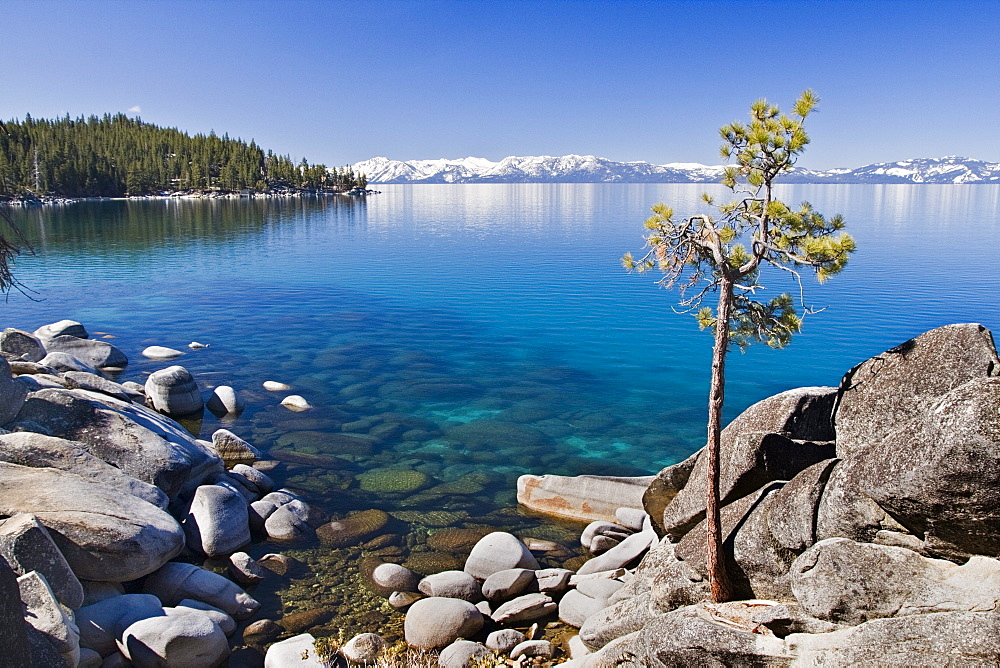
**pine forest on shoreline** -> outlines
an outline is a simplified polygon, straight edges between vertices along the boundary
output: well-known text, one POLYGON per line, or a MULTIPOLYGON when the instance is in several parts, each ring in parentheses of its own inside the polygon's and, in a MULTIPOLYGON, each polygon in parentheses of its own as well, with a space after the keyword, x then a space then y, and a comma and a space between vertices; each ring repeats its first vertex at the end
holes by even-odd
POLYGON ((0 201, 18 198, 31 199, 45 196, 68 197, 118 197, 190 191, 261 192, 301 189, 316 191, 343 191, 367 187, 366 178, 349 167, 328 169, 324 164, 310 164, 304 157, 299 163, 249 142, 214 133, 190 135, 175 128, 165 128, 120 114, 71 118, 67 116, 55 120, 35 119, 30 116, 0 124, 0 201))

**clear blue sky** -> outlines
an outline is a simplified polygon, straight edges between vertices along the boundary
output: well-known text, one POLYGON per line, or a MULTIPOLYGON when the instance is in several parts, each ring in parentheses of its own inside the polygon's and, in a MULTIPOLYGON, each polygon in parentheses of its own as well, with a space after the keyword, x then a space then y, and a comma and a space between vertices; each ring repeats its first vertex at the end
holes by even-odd
POLYGON ((997 46, 1000 2, 921 1, 519 2, 378 2, 211 2, 5 0, 2 5, 5 30, 0 51, 0 118, 71 116, 138 110, 144 120, 193 132, 214 130, 249 139, 275 151, 334 165, 381 155, 401 159, 478 156, 593 154, 617 160, 718 163, 717 127, 744 115, 751 101, 762 96, 786 106, 807 86, 821 95, 821 112, 810 120, 813 143, 799 165, 819 169, 950 153, 1000 162, 1000 50, 997 46))

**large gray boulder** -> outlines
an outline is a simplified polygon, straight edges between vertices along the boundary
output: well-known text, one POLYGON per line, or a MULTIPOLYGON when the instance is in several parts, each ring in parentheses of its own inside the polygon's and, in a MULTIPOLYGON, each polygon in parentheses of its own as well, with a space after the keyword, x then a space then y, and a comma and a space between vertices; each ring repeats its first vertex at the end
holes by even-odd
POLYGON ((103 341, 84 339, 69 335, 61 335, 50 338, 41 339, 47 353, 59 352, 68 354, 96 368, 125 368, 128 364, 128 358, 123 352, 113 345, 103 341))
POLYGON ((39 363, 39 364, 58 372, 82 372, 96 374, 98 370, 94 366, 66 352, 52 351, 47 354, 39 363))
POLYGON ((136 393, 131 392, 121 385, 96 374, 76 371, 67 371, 61 375, 67 388, 87 390, 104 394, 125 402, 131 402, 136 393))
POLYGON ((77 609, 83 605, 84 598, 83 586, 52 539, 50 534, 34 515, 24 513, 15 515, 0 525, 0 552, 18 575, 25 575, 30 572, 37 572, 43 576, 58 600, 68 608, 77 609))
POLYGON ((939 612, 904 617, 876 619, 847 629, 817 634, 791 634, 786 639, 788 649, 796 658, 795 665, 812 666, 853 666, 870 665, 899 667, 922 666, 983 666, 1000 664, 1000 614, 992 612, 939 612))
POLYGON ((17 579, 21 598, 26 610, 25 621, 46 638, 66 661, 68 665, 74 666, 78 663, 80 651, 80 636, 78 627, 72 618, 60 605, 44 577, 33 570, 17 579))
POLYGON ((250 542, 251 538, 249 526, 248 505, 245 499, 235 491, 220 485, 201 485, 196 490, 184 526, 188 546, 211 557, 231 554, 250 542))
POLYGON ((161 601, 154 596, 145 594, 123 594, 80 608, 76 616, 79 628, 81 645, 98 652, 104 657, 117 652, 117 642, 132 623, 145 618, 165 615, 161 601))
POLYGON ((42 326, 34 331, 34 336, 43 342, 58 336, 70 336, 83 339, 87 339, 89 335, 84 326, 79 322, 73 320, 65 319, 60 321, 42 326))
POLYGON ((150 374, 145 383, 145 393, 153 408, 162 413, 173 416, 184 416, 201 412, 204 405, 197 383, 191 374, 182 366, 174 365, 150 374))
POLYGON ((20 599, 19 588, 16 575, 5 559, 0 554, 0 645, 3 649, 5 661, 14 666, 31 666, 31 657, 24 617, 24 606, 20 599))
POLYGON ((484 623, 482 614, 472 603, 458 599, 437 597, 432 597, 416 601, 407 611, 404 626, 405 641, 412 647, 429 650, 443 648, 459 638, 468 638, 479 632, 484 623))
POLYGON ((640 647, 645 648, 645 654, 637 664, 650 667, 703 666, 787 666, 791 659, 782 640, 774 636, 751 632, 734 626, 713 621, 710 613, 703 604, 678 609, 669 613, 652 616, 639 633, 634 649, 640 647))
MULTIPOLYGON (((789 480, 801 471, 818 462, 834 456, 832 411, 837 392, 835 388, 821 387, 809 387, 790 390, 763 400, 748 408, 722 431, 720 457, 720 498, 723 506, 773 481, 789 480)), ((664 532, 678 539, 704 518, 707 494, 707 457, 699 456, 687 482, 666 507, 662 517, 664 532)))
POLYGON ((791 568, 791 585, 796 598, 808 613, 820 619, 855 625, 875 618, 955 611, 983 612, 1000 610, 1000 561, 977 555, 961 566, 948 561, 927 558, 905 548, 854 542, 847 539, 835 538, 819 542, 796 559, 791 568))
MULTIPOLYGON (((748 518, 758 507, 767 502, 767 497, 780 489, 784 483, 775 482, 722 508, 721 513, 721 530, 723 541, 723 553, 726 560, 726 566, 736 594, 749 598, 753 597, 752 585, 746 573, 734 557, 733 544, 739 533, 743 531, 748 518)), ((676 544, 675 555, 707 580, 708 575, 706 566, 707 522, 703 520, 676 544)))
POLYGON ((0 426, 14 419, 23 406, 28 392, 27 386, 16 381, 12 376, 10 366, 6 359, 0 356, 0 426))
POLYGON ((971 554, 1000 555, 1000 399, 1000 378, 976 378, 950 391, 920 414, 891 432, 878 443, 858 447, 844 463, 844 474, 853 486, 915 535, 923 536, 929 553, 959 560, 971 554))
POLYGON ((660 536, 664 536, 663 517, 665 509, 687 483, 698 459, 704 451, 703 447, 682 461, 662 469, 652 480, 643 494, 642 500, 643 508, 650 518, 654 528, 660 536))
POLYGON ((482 580, 497 572, 514 568, 524 568, 536 571, 539 567, 538 562, 524 544, 517 537, 505 532, 494 532, 485 536, 476 543, 465 563, 464 571, 476 578, 482 580))
POLYGON ((652 616, 650 601, 650 594, 646 593, 617 602, 599 611, 588 618, 580 628, 580 638, 589 649, 594 650, 602 648, 615 639, 640 630, 652 616))
POLYGON ((6 328, 0 334, 0 353, 11 358, 37 362, 44 358, 46 351, 38 338, 31 333, 12 328, 6 328))
POLYGON ((175 606, 188 598, 208 604, 223 611, 238 620, 246 619, 259 609, 260 604, 237 585, 223 576, 187 563, 171 562, 164 565, 143 582, 143 592, 157 596, 166 606, 175 606))
POLYGON ((845 375, 840 386, 835 418, 837 438, 837 456, 846 457, 861 447, 878 443, 917 416, 927 415, 932 405, 949 392, 973 379, 982 379, 1000 374, 1000 363, 991 332, 980 324, 953 324, 928 331, 856 366, 845 375))
POLYGON ((166 508, 169 500, 166 494, 155 486, 137 479, 118 468, 91 454, 79 443, 41 434, 26 431, 0 435, 0 461, 32 467, 51 467, 69 472, 88 480, 135 496, 161 508, 166 508))
POLYGON ((11 430, 37 432, 77 442, 93 455, 138 479, 157 486, 172 498, 182 491, 195 488, 204 479, 222 471, 222 460, 195 439, 177 423, 145 407, 117 400, 108 396, 81 390, 46 389, 34 393, 25 403, 15 419, 6 427, 11 430))
POLYGON ((227 658, 230 652, 226 635, 216 623, 204 612, 192 610, 189 614, 160 616, 137 621, 126 629, 119 644, 120 650, 137 668, 200 666, 210 667, 217 666, 227 658))
POLYGON ((46 527, 75 574, 82 579, 113 581, 130 581, 152 572, 180 552, 184 543, 183 532, 175 520, 166 512, 136 497, 63 471, 49 468, 33 468, 0 462, 0 514, 32 513, 46 527))

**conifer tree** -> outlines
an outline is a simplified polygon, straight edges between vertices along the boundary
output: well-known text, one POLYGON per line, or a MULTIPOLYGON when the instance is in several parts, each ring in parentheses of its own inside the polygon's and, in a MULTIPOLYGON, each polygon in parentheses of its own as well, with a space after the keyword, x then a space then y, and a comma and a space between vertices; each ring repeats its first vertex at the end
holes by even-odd
POLYGON ((735 195, 731 201, 718 205, 707 192, 701 198, 716 214, 698 214, 675 220, 674 210, 662 203, 653 206, 653 215, 645 222, 647 252, 637 260, 628 252, 621 261, 629 271, 660 270, 662 287, 680 289, 680 309, 695 313, 700 327, 714 329, 707 437, 708 483, 706 518, 708 532, 707 567, 713 601, 728 601, 733 593, 722 552, 719 487, 721 417, 724 399, 726 355, 732 343, 743 349, 754 342, 764 342, 775 348, 784 347, 801 328, 801 315, 812 312, 803 302, 800 270, 812 270, 820 282, 843 270, 856 245, 852 237, 842 231, 845 224, 839 215, 827 219, 805 202, 796 210, 774 197, 774 179, 791 168, 810 140, 803 127, 805 118, 814 110, 819 98, 809 89, 794 104, 792 117, 762 99, 752 103, 749 124, 736 121, 720 128, 722 157, 736 163, 726 167, 722 183, 735 195), (761 274, 766 268, 789 274, 799 287, 798 299, 787 293, 762 302, 761 274), (702 304, 712 293, 718 297, 715 308, 702 304))

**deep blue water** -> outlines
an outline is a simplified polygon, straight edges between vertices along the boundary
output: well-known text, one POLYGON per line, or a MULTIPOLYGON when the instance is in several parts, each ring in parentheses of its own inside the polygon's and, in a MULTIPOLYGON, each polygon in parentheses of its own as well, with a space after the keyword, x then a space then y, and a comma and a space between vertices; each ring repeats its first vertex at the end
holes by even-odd
MULTIPOLYGON (((136 353, 150 343, 181 347, 195 338, 213 347, 179 359, 209 384, 223 382, 248 390, 270 376, 296 385, 315 404, 341 404, 339 392, 366 375, 371 392, 391 408, 445 422, 497 416, 502 409, 521 408, 519 421, 531 426, 573 411, 586 418, 584 428, 550 424, 552 462, 517 465, 535 472, 572 472, 579 467, 609 466, 653 471, 690 453, 701 441, 711 339, 690 317, 672 312, 675 295, 654 286, 654 275, 626 275, 617 262, 623 251, 641 249, 642 223, 652 202, 667 201, 679 211, 695 211, 702 185, 385 185, 383 193, 364 200, 180 201, 99 202, 15 212, 34 243, 38 255, 17 261, 18 275, 44 301, 33 303, 16 294, 4 305, 3 325, 30 329, 63 316, 80 320, 92 330, 112 332, 133 362, 125 378, 156 368, 136 353), (422 363, 429 379, 455 378, 470 382, 470 391, 424 397, 384 388, 396 372, 418 380, 422 363), (374 367, 361 375, 346 362, 324 363, 324 356, 347 346, 374 367)), ((779 194, 791 203, 809 199, 822 213, 843 213, 860 249, 846 271, 822 286, 807 280, 807 300, 827 310, 807 319, 804 330, 785 351, 761 347, 730 357, 727 417, 764 397, 794 386, 837 383, 842 373, 859 361, 930 328, 962 320, 1000 326, 998 247, 1000 238, 1000 188, 992 186, 787 186, 779 194)), ((264 394, 234 427, 247 429, 272 397, 264 394)))
MULTIPOLYGON (((514 483, 521 473, 646 474, 685 457, 703 443, 712 337, 671 307, 677 296, 656 287, 654 275, 628 275, 618 264, 623 252, 641 250, 642 223, 653 203, 664 200, 680 212, 694 212, 704 185, 391 185, 366 200, 347 198, 240 201, 111 201, 13 211, 37 253, 17 260, 17 275, 40 301, 13 294, 4 306, 1 324, 29 330, 64 317, 79 320, 97 337, 107 332, 132 361, 119 380, 138 380, 167 364, 141 358, 141 349, 154 343, 187 351, 177 362, 189 368, 205 389, 228 383, 244 394, 249 408, 227 427, 287 462, 271 473, 335 515, 375 507, 389 511, 403 547, 387 548, 419 572, 454 567, 427 536, 445 526, 478 532, 494 526, 561 542, 570 551, 553 555, 551 566, 573 554, 575 533, 514 511, 514 483), (294 414, 277 404, 283 396, 260 388, 268 379, 287 382, 316 408, 294 414), (391 492, 378 481, 400 471, 425 475, 418 491, 391 492), (191 340, 212 344, 207 350, 188 350, 191 340), (302 455, 328 458, 303 464, 302 455)), ((822 286, 807 280, 808 301, 827 310, 807 318, 804 330, 785 351, 759 347, 730 355, 726 417, 771 394, 800 385, 834 385, 852 365, 933 327, 969 320, 1000 328, 1000 186, 827 186, 787 186, 778 193, 792 204, 809 199, 821 213, 842 213, 860 248, 845 272, 822 286)), ((323 580, 305 579, 255 594, 270 609, 294 610, 321 606, 338 612, 326 634, 341 628, 384 631, 400 620, 378 597, 365 598, 358 576, 363 553, 306 546, 298 554, 323 580)), ((221 422, 208 414, 188 427, 208 438, 221 422)))

